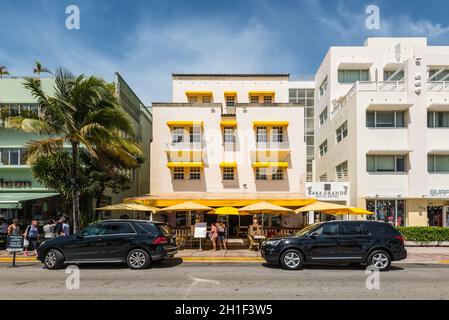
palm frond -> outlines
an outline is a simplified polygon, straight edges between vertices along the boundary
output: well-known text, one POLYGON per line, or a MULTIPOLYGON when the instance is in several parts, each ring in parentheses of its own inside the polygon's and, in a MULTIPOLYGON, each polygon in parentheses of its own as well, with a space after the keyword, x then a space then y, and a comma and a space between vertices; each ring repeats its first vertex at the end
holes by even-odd
POLYGON ((65 139, 63 138, 47 138, 49 139, 42 140, 32 141, 27 144, 27 158, 26 163, 30 165, 34 164, 40 157, 54 154, 63 150, 63 146, 65 139))

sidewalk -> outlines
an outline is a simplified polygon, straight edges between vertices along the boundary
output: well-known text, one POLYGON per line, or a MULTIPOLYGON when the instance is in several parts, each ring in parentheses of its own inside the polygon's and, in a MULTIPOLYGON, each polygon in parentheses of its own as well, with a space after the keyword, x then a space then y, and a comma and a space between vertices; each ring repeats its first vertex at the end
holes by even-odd
MULTIPOLYGON (((181 258, 186 262, 255 262, 259 263, 263 262, 260 252, 243 249, 217 250, 219 251, 206 250, 200 251, 195 249, 180 250, 176 257, 181 258)), ((449 264, 449 247, 407 247, 408 255, 407 259, 400 262, 401 263, 409 263, 442 264, 449 264)), ((4 250, 0 250, 0 262, 10 262, 13 256, 4 250)), ((17 254, 17 262, 31 262, 36 261, 35 256, 26 257, 21 254, 17 254)))

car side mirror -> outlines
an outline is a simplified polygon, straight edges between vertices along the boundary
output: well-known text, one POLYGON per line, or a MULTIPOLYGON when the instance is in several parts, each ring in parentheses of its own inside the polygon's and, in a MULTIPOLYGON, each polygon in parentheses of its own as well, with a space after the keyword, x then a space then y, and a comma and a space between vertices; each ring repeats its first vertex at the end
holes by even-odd
POLYGON ((317 232, 312 232, 314 233, 309 234, 309 237, 313 239, 317 238, 321 235, 317 232))

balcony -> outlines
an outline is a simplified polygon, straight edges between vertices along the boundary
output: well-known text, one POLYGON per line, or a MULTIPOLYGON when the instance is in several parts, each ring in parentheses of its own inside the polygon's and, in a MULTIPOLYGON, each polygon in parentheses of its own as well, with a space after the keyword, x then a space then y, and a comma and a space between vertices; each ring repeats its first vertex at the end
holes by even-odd
POLYGON ((172 142, 168 144, 167 145, 167 151, 176 151, 174 152, 183 151, 200 151, 204 149, 205 142, 172 142))
POLYGON ((449 92, 449 81, 430 81, 429 83, 428 81, 427 91, 430 92, 449 92))
POLYGON ((256 148, 258 151, 261 150, 290 150, 290 143, 287 141, 283 142, 257 142, 256 144, 256 148))

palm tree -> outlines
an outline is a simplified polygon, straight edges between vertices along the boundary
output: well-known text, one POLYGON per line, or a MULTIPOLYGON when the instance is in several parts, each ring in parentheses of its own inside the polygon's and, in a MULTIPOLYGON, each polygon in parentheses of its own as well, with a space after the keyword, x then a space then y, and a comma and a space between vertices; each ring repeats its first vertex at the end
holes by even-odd
POLYGON ((6 66, 0 66, 0 79, 2 79, 4 75, 9 75, 9 73, 6 66))
POLYGON ((27 163, 32 165, 40 157, 62 151, 64 146, 68 144, 71 148, 72 164, 71 170, 73 223, 75 233, 79 230, 80 215, 79 208, 79 187, 78 182, 79 148, 83 148, 91 157, 101 160, 107 156, 116 159, 126 167, 138 167, 138 158, 143 154, 134 139, 134 131, 130 122, 126 115, 120 108, 118 100, 108 88, 107 83, 103 80, 93 76, 89 77, 82 75, 75 77, 65 69, 60 68, 56 71, 53 97, 46 95, 42 89, 40 79, 26 78, 24 85, 33 95, 42 111, 36 119, 18 117, 6 119, 6 127, 18 129, 28 133, 36 133, 42 136, 43 140, 30 142, 27 146, 27 163))
POLYGON ((41 63, 39 61, 35 61, 35 67, 33 69, 33 73, 36 74, 37 74, 37 78, 39 78, 41 73, 51 73, 47 68, 43 67, 41 63))

